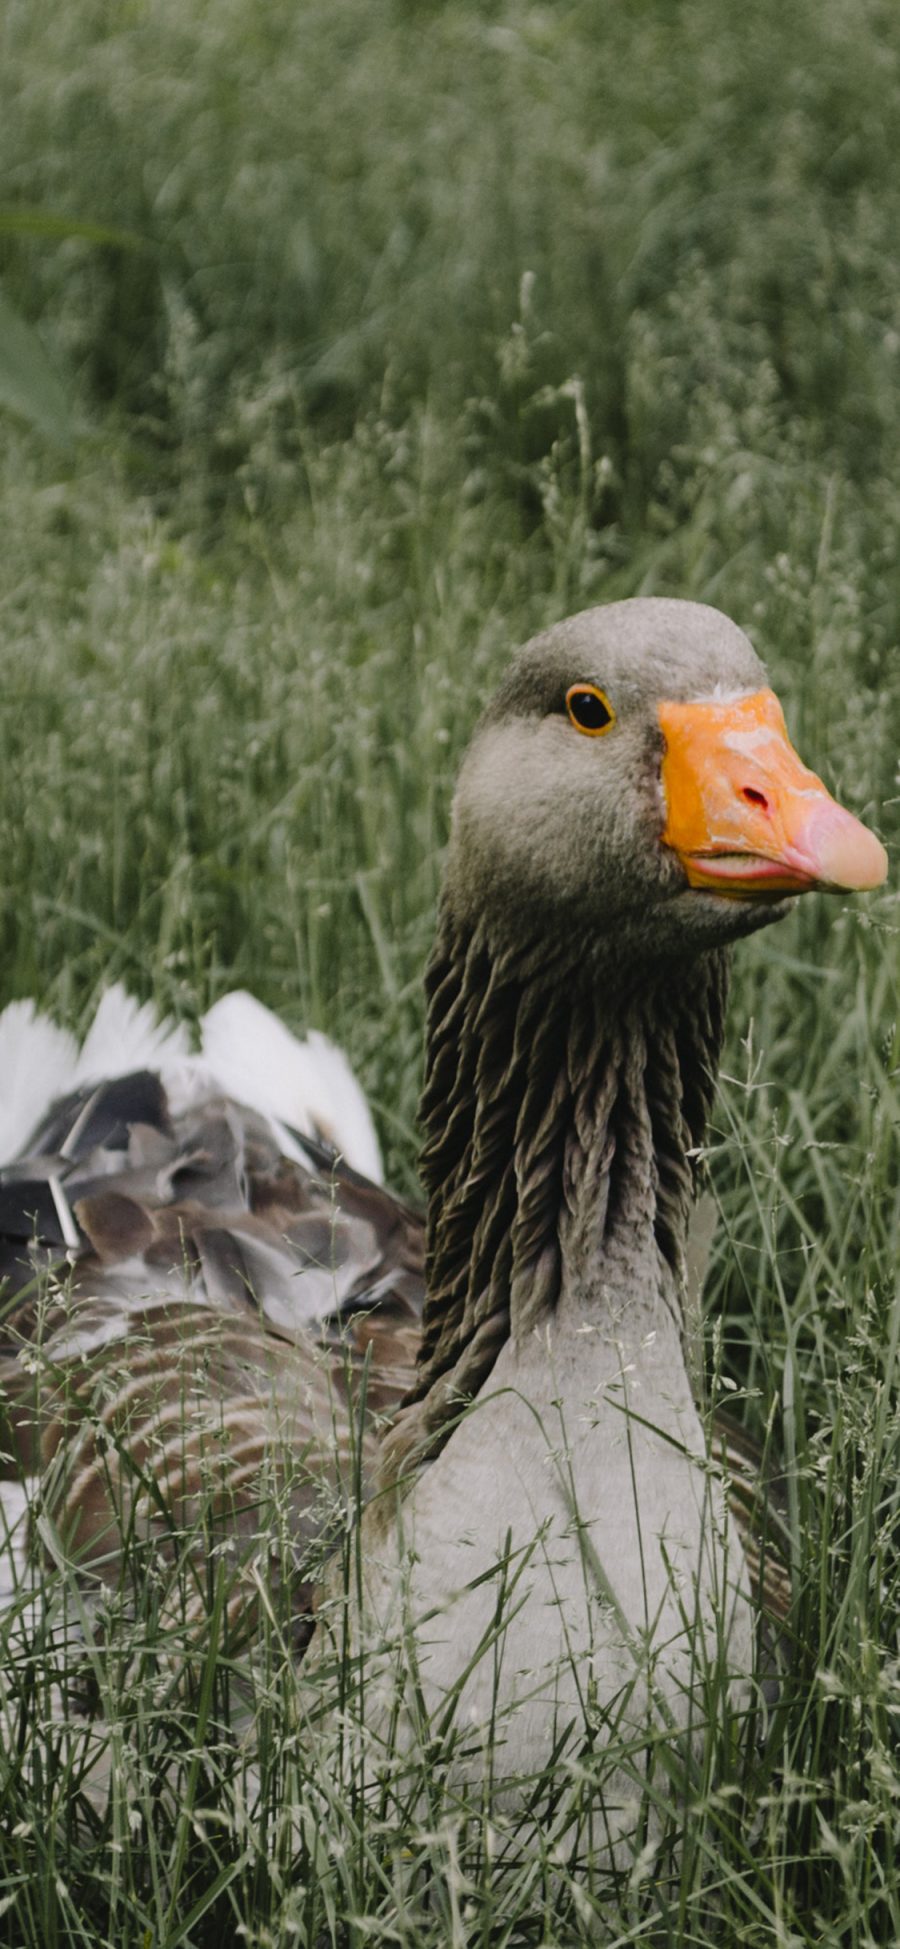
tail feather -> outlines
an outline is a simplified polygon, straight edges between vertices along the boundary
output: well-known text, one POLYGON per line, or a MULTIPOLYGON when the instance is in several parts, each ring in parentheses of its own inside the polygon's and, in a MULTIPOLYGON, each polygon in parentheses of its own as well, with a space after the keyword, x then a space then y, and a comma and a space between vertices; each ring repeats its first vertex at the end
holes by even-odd
MULTIPOLYGON (((191 1055, 187 1029, 159 1018, 152 1004, 139 1004, 118 982, 105 990, 80 1050, 73 1036, 36 1011, 33 1001, 11 1003, 0 1016, 0 1163, 19 1154, 54 1102, 74 1089, 145 1069, 160 1071, 174 1110, 218 1090, 307 1137, 325 1139, 356 1170, 379 1184, 384 1177, 378 1142, 366 1100, 343 1051, 315 1030, 303 1043, 249 993, 237 990, 223 997, 202 1019, 200 1055, 191 1055)), ((285 1130, 284 1146, 292 1155, 295 1148, 285 1130)))
POLYGON ((157 1069, 167 1062, 179 1060, 189 1054, 190 1045, 186 1028, 159 1018, 151 1002, 142 1005, 129 995, 120 982, 105 989, 78 1056, 74 1080, 78 1084, 109 1080, 137 1069, 157 1069))
POLYGON ((246 991, 232 991, 213 1006, 201 1022, 201 1057, 224 1091, 298 1131, 300 1135, 324 1138, 356 1169, 377 1183, 383 1182, 383 1168, 378 1144, 367 1102, 343 1051, 321 1033, 313 1031, 304 1042, 298 1041, 281 1021, 246 991))
POLYGON ((23 1149, 51 1102, 73 1088, 78 1056, 76 1038, 37 1011, 32 1000, 12 1002, 0 1014, 0 1161, 10 1159, 23 1149))

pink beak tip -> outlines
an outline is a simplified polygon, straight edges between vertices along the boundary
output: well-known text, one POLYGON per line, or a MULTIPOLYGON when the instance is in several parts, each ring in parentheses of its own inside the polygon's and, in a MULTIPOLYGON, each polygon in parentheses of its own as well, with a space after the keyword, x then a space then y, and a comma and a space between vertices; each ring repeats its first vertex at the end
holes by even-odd
POLYGON ((829 800, 816 806, 806 824, 801 843, 815 877, 820 884, 841 891, 869 891, 880 887, 886 879, 889 865, 887 852, 879 839, 857 819, 834 801, 829 800))

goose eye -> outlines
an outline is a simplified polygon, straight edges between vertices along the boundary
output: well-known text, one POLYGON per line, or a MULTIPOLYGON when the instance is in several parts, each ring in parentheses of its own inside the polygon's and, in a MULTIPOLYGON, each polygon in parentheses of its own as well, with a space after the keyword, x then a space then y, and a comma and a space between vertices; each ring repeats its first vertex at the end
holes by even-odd
POLYGON ((592 736, 599 736, 611 728, 615 721, 615 712, 603 691, 593 684, 579 683, 570 687, 566 694, 566 707, 570 721, 580 732, 592 736))

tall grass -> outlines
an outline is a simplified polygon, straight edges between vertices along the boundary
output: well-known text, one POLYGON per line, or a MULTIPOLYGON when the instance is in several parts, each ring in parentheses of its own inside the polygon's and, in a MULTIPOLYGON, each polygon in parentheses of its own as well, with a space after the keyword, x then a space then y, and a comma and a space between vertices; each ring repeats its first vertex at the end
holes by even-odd
POLYGON ((757 392, 762 369, 781 407, 802 417, 854 475, 867 478, 896 445, 897 290, 892 268, 899 207, 892 163, 900 136, 900 27, 886 0, 806 0, 788 9, 766 0, 726 14, 713 0, 650 0, 628 11, 571 0, 550 10, 512 0, 345 0, 340 9, 276 0, 221 0, 216 6, 149 0, 125 8, 84 0, 60 13, 50 0, 10 0, 2 26, 0 153, 5 199, 144 237, 146 251, 98 249, 82 239, 6 238, 6 278, 92 395, 128 406, 177 485, 227 499, 237 476, 271 498, 280 476, 259 443, 278 442, 292 496, 297 452, 308 424, 347 430, 362 409, 402 414, 425 398, 451 412, 486 401, 475 436, 511 469, 548 451, 566 416, 551 391, 581 374, 599 447, 616 462, 612 500, 631 513, 663 486, 665 508, 676 512, 693 391, 711 384, 728 405, 757 392), (512 330, 524 275, 531 277, 529 369, 512 330), (698 286, 719 341, 695 330, 698 286), (497 397, 497 349, 504 340, 507 388, 497 397))
MULTIPOLYGON (((141 235, 141 252, 35 235, 0 239, 5 286, 67 372, 89 434, 63 459, 6 421, 0 471, 0 944, 3 999, 29 993, 76 1025, 113 977, 190 1019, 227 987, 246 982, 292 1024, 316 1023, 346 1043, 373 1100, 394 1184, 414 1191, 421 990, 455 764, 510 647, 569 609, 641 591, 714 601, 746 625, 769 663, 803 754, 856 809, 896 836, 900 731, 900 491, 896 479, 898 16, 885 5, 648 3, 629 9, 373 0, 320 4, 9 4, 0 27, 0 146, 6 199, 141 235)), ((285 1599, 266 1596, 249 1645, 228 1634, 229 1579, 254 1570, 211 1556, 208 1627, 188 1637, 189 1553, 147 1571, 139 1551, 96 1614, 42 1511, 39 1583, 7 1614, 0 1851, 0 1936, 12 1943, 191 1944, 795 1944, 862 1949, 900 1939, 895 1856, 898 1802, 897 1329, 900 956, 895 892, 854 904, 816 900, 741 951, 709 1165, 722 1216, 707 1291, 710 1385, 789 1458, 794 1669, 758 1750, 724 1724, 694 1798, 677 1882, 649 1857, 628 1887, 604 1890, 532 1833, 525 1847, 480 1805, 464 1807, 432 1746, 373 1799, 330 1767, 309 1726, 311 1680, 297 1672, 285 1599)), ((260 1507, 260 1538, 282 1535, 278 1508, 260 1507)))

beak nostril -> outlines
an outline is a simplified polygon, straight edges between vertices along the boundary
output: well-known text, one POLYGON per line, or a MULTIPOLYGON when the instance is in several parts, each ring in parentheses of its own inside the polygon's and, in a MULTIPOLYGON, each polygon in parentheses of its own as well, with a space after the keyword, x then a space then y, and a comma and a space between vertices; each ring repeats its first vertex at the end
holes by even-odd
POLYGON ((751 787, 743 787, 741 795, 747 803, 756 805, 766 812, 769 808, 769 802, 764 792, 751 787))

